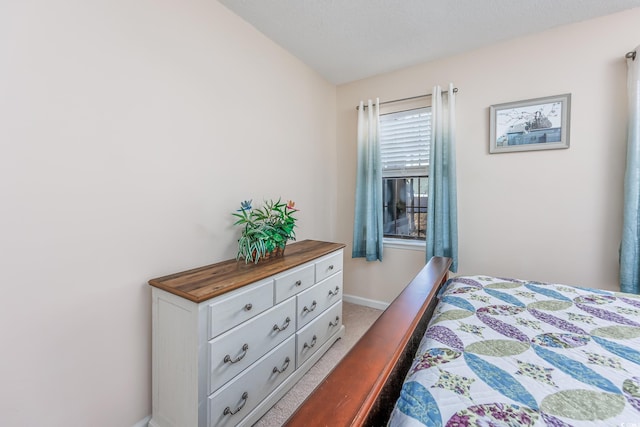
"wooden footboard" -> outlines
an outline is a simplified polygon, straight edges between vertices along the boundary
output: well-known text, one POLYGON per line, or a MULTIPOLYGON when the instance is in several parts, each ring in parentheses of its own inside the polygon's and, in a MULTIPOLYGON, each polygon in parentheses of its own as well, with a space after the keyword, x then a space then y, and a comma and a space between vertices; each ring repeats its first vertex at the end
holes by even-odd
POLYGON ((285 425, 290 426, 385 426, 392 410, 423 334, 437 302, 436 295, 439 289, 446 280, 451 262, 449 258, 433 257, 383 313, 372 326, 290 418, 285 425))

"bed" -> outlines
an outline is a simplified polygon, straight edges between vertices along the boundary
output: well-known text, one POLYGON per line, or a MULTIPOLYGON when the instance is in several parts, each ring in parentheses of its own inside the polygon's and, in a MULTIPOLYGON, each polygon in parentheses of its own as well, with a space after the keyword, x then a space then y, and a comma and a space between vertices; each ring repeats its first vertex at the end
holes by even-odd
POLYGON ((640 426, 640 298, 634 295, 570 286, 482 276, 448 278, 449 259, 433 258, 287 422, 290 426, 410 426, 521 425, 544 426, 599 425, 640 426))

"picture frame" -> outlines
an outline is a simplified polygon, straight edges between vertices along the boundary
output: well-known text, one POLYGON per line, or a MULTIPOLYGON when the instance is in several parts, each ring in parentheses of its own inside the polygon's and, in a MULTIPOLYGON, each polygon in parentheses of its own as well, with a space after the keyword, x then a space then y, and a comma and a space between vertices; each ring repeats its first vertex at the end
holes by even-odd
POLYGON ((490 154, 499 153, 538 150, 563 149, 569 148, 571 93, 500 104, 490 105, 490 123, 489 150, 490 154))

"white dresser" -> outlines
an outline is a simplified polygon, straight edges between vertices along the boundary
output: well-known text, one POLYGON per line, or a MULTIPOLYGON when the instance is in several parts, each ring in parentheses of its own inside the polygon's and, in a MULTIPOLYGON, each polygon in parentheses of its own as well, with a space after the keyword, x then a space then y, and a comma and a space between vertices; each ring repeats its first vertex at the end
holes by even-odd
POLYGON ((284 256, 255 265, 232 260, 151 280, 152 290, 152 415, 149 427, 201 427, 252 425, 281 398, 345 331, 342 322, 342 270, 344 245, 310 240, 287 245, 284 256))

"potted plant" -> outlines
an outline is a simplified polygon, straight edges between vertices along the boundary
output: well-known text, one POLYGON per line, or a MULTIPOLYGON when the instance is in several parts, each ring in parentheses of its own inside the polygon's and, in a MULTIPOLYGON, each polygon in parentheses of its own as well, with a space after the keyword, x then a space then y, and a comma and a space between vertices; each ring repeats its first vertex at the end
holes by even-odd
POLYGON ((238 243, 238 251, 236 259, 243 258, 247 263, 251 261, 257 263, 261 258, 265 259, 274 256, 283 255, 288 240, 295 240, 295 228, 297 219, 293 215, 297 210, 293 201, 286 203, 279 200, 267 200, 261 208, 252 209, 251 201, 244 201, 236 212, 232 213, 237 219, 234 225, 239 225, 243 227, 238 243))

